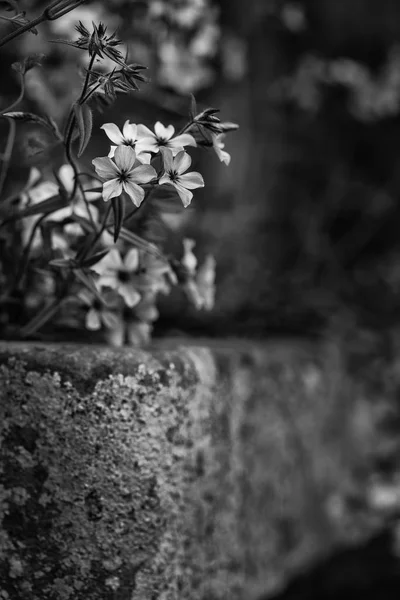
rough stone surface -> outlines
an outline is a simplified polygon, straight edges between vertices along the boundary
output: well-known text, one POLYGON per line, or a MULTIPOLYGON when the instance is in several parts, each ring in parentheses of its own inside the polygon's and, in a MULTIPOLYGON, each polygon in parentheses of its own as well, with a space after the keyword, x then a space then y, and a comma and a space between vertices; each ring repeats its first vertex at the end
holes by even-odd
POLYGON ((294 345, 260 347, 237 344, 210 348, 161 346, 148 352, 76 346, 0 344, 0 600, 251 600, 278 589, 290 574, 343 541, 354 540, 375 527, 349 512, 344 498, 355 471, 368 463, 368 447, 373 441, 373 428, 357 417, 367 402, 343 379, 339 366, 329 375, 319 352, 294 345))

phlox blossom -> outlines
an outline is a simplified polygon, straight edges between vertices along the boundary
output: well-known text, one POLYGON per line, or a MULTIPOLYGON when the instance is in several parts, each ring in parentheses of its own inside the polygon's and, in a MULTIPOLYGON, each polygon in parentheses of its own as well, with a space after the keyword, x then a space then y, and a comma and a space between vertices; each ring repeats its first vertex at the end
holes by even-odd
POLYGON ((91 267, 100 277, 97 283, 99 288, 108 287, 115 290, 124 300, 127 306, 131 308, 138 304, 141 298, 141 294, 139 293, 135 284, 135 275, 138 269, 139 263, 139 253, 137 249, 132 247, 128 252, 123 260, 120 253, 116 248, 112 248, 109 253, 96 264, 91 267))
POLYGON ((153 133, 150 129, 143 125, 138 125, 138 130, 140 134, 140 138, 138 144, 138 151, 143 152, 159 153, 160 148, 169 148, 172 152, 174 156, 186 146, 196 146, 197 144, 193 136, 186 133, 181 134, 174 137, 175 129, 172 125, 166 127, 160 122, 156 122, 153 133))
POLYGON ((204 187, 204 180, 200 173, 196 172, 186 173, 191 164, 191 157, 185 151, 181 151, 174 157, 171 150, 166 148, 162 151, 164 162, 164 174, 159 181, 159 185, 167 184, 171 184, 176 190, 182 201, 185 208, 190 204, 193 194, 190 190, 195 188, 204 187))
POLYGON ((143 163, 148 164, 150 163, 151 155, 145 152, 140 152, 136 146, 143 136, 143 132, 141 130, 144 126, 138 126, 135 124, 131 124, 129 120, 126 120, 121 131, 117 125, 113 123, 104 123, 101 127, 105 132, 107 136, 115 145, 111 145, 110 151, 108 157, 113 158, 117 147, 122 145, 131 147, 136 150, 138 160, 143 163))
POLYGON ((144 165, 136 161, 136 152, 132 147, 126 146, 118 146, 115 151, 114 160, 107 157, 96 158, 92 162, 99 177, 104 181, 102 195, 105 202, 112 198, 120 196, 124 190, 129 196, 135 205, 139 207, 143 200, 145 195, 144 189, 139 185, 149 182, 157 177, 155 169, 149 165, 144 165))

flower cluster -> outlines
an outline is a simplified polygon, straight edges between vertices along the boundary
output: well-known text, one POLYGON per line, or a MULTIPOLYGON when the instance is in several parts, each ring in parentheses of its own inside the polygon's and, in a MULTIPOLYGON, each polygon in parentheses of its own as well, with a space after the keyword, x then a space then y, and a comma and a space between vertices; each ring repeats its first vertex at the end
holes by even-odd
MULTIPOLYGON (((101 102, 112 103, 118 92, 127 93, 138 90, 137 82, 146 80, 142 73, 145 67, 128 61, 120 49, 121 42, 115 32, 109 35, 103 23, 93 25, 91 31, 80 21, 76 28, 79 36, 76 40, 63 42, 85 52, 89 65, 83 75, 81 92, 65 116, 64 135, 55 120, 30 113, 12 112, 14 105, 2 113, 10 120, 31 121, 50 131, 56 142, 65 149, 65 161, 33 167, 24 187, 0 199, 0 333, 17 338, 45 335, 47 325, 78 330, 85 328, 114 345, 130 344, 138 346, 149 342, 154 322, 158 319, 158 296, 170 292, 177 285, 197 309, 212 310, 215 298, 215 258, 208 254, 199 266, 194 252, 195 240, 183 238, 179 255, 165 253, 169 232, 177 233, 176 224, 170 227, 163 202, 176 198, 175 214, 192 204, 193 192, 205 186, 202 175, 191 167, 193 158, 190 152, 208 146, 214 149, 221 161, 229 164, 230 156, 223 148, 222 136, 237 125, 220 122, 215 109, 208 108, 198 113, 193 99, 189 122, 177 133, 173 125, 156 122, 153 127, 128 120, 118 124, 109 122, 100 126, 110 143, 108 155, 92 159, 93 170, 86 171, 78 158, 87 150, 93 128, 93 111, 101 102), (104 69, 107 60, 115 63, 111 71, 104 69)), ((19 72, 23 81, 27 68, 21 68, 19 72)), ((28 68, 36 68, 36 61, 28 68)))

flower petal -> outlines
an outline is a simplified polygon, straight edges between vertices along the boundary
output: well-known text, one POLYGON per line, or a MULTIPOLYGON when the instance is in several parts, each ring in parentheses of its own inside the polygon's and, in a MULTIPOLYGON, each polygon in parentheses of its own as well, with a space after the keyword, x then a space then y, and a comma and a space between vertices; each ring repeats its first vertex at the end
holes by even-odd
POLYGON ((143 189, 138 185, 132 181, 128 180, 122 183, 123 187, 126 192, 130 197, 136 207, 140 206, 144 198, 145 193, 143 189))
POLYGON ((139 293, 131 283, 127 283, 119 286, 117 291, 124 299, 128 307, 132 308, 140 302, 141 297, 139 293))
POLYGON ((72 192, 74 185, 74 172, 72 166, 68 164, 63 164, 60 168, 58 172, 58 176, 61 182, 64 186, 67 192, 72 192))
POLYGON ((172 139, 169 140, 168 145, 170 147, 174 148, 178 147, 191 146, 197 146, 197 144, 193 136, 189 134, 181 134, 172 139))
POLYGON ((111 158, 106 157, 102 157, 91 160, 97 173, 101 179, 106 180, 115 178, 118 174, 118 170, 114 162, 109 159, 111 158))
POLYGON ((145 138, 149 137, 154 139, 155 138, 155 134, 147 127, 145 125, 139 124, 137 127, 137 138, 140 142, 141 138, 145 138))
POLYGON ((174 186, 185 208, 189 205, 193 196, 192 192, 191 192, 178 183, 173 183, 172 185, 174 186))
POLYGON ((203 178, 201 174, 197 172, 190 172, 192 173, 187 173, 180 175, 178 179, 178 183, 187 189, 195 189, 200 187, 204 187, 204 182, 203 178))
POLYGON ((165 141, 170 139, 174 134, 175 132, 175 128, 171 125, 170 125, 166 127, 159 121, 155 123, 154 130, 157 137, 158 138, 165 141))
POLYGON ((161 148, 160 150, 163 157, 164 169, 167 173, 173 170, 174 168, 174 161, 172 151, 167 148, 161 148))
POLYGON ((159 180, 159 185, 168 184, 172 184, 172 181, 169 174, 167 173, 165 173, 159 180))
POLYGON ((176 172, 180 175, 186 171, 190 167, 192 160, 189 154, 188 154, 184 151, 182 151, 178 153, 174 159, 173 163, 173 167, 176 172))
POLYGON ((131 173, 129 177, 129 181, 133 181, 135 183, 147 183, 153 179, 157 177, 157 173, 153 167, 149 165, 140 165, 134 169, 131 173))
POLYGON ((124 139, 124 137, 122 133, 118 127, 113 123, 106 123, 101 126, 101 127, 105 132, 108 138, 115 144, 119 145, 123 143, 124 139))
POLYGON ((91 308, 87 313, 86 316, 85 325, 86 323, 86 328, 90 330, 97 330, 101 328, 101 323, 99 313, 95 309, 91 308))
POLYGON ((108 156, 109 158, 113 158, 115 153, 115 151, 117 147, 116 145, 111 145, 110 150, 108 156))
POLYGON ((120 196, 123 188, 121 182, 116 178, 105 182, 103 185, 103 189, 102 196, 105 202, 109 201, 111 198, 120 196))
MULTIPOLYGON (((119 252, 116 248, 111 248, 107 255, 95 264, 90 268, 100 275, 107 275, 111 274, 114 279, 117 278, 115 274, 118 270, 123 269, 123 262, 119 252)), ((107 283, 106 285, 110 285, 110 287, 115 287, 107 283)))
POLYGON ((132 147, 128 146, 118 146, 115 151, 114 159, 118 169, 124 172, 129 172, 133 168, 136 158, 136 152, 132 147))
POLYGON ((139 253, 137 248, 131 248, 127 253, 124 260, 124 265, 127 271, 129 272, 133 272, 137 270, 139 265, 139 253))
POLYGON ((117 329, 119 324, 120 319, 119 318, 117 314, 110 311, 105 310, 101 312, 101 319, 106 328, 111 329, 117 329))
POLYGON ((159 147, 155 136, 150 137, 149 135, 148 137, 144 137, 139 139, 135 146, 137 153, 148 152, 158 153, 159 151, 159 147))
POLYGON ((139 154, 137 154, 137 160, 139 161, 143 164, 150 164, 151 158, 151 154, 146 152, 142 152, 139 154))
POLYGON ((135 124, 131 124, 129 120, 128 120, 124 122, 123 131, 123 135, 125 139, 125 141, 135 142, 137 138, 137 125, 135 124))

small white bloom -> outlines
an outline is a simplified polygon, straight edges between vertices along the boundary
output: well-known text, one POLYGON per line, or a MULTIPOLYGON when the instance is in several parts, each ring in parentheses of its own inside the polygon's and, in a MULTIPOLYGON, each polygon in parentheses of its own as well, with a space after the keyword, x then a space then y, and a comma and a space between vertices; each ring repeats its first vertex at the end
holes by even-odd
POLYGON ((129 250, 123 260, 119 252, 116 248, 112 248, 108 254, 100 261, 91 267, 93 271, 100 275, 98 282, 99 288, 108 287, 117 291, 119 295, 123 298, 127 306, 131 308, 140 302, 141 296, 134 284, 134 277, 139 265, 139 253, 137 249, 133 248, 129 250))
POLYGON ((164 148, 162 154, 163 154, 165 174, 159 180, 159 185, 170 184, 174 186, 177 192, 180 197, 185 208, 190 204, 193 194, 188 190, 204 187, 204 180, 200 173, 196 172, 186 173, 191 164, 191 157, 184 151, 180 151, 174 158, 171 150, 164 148))
POLYGON ((161 122, 157 122, 154 127, 154 134, 150 129, 143 125, 138 125, 138 130, 140 138, 137 144, 138 151, 143 152, 159 153, 160 148, 167 148, 171 149, 174 156, 186 146, 197 146, 196 142, 192 135, 186 133, 173 137, 176 129, 171 125, 165 127, 161 122))
POLYGON ((157 177, 155 169, 149 165, 137 164, 136 159, 136 153, 134 149, 128 146, 118 146, 115 151, 114 160, 112 160, 108 157, 96 158, 92 162, 99 177, 104 181, 103 186, 103 201, 120 196, 124 190, 132 200, 135 206, 139 207, 143 200, 145 195, 144 189, 140 185, 148 182, 157 177))
POLYGON ((128 146, 136 150, 137 154, 137 159, 144 164, 150 164, 151 154, 144 152, 139 152, 136 146, 140 138, 137 124, 131 124, 128 119, 124 124, 122 131, 113 123, 104 123, 101 127, 105 132, 107 136, 115 145, 111 146, 108 156, 109 158, 113 158, 117 147, 121 145, 128 146))

